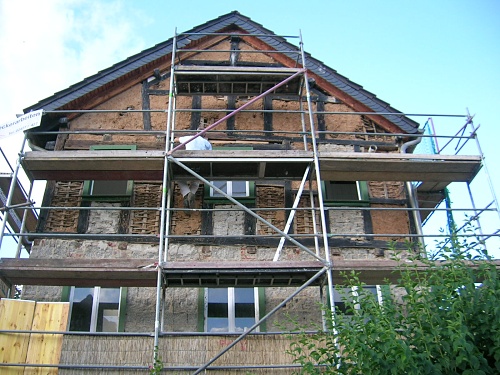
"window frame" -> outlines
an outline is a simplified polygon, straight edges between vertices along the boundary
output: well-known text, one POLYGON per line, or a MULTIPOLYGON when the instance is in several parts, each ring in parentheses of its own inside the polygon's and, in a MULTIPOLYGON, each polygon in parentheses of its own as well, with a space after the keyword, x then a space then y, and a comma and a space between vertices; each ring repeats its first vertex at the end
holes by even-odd
MULTIPOLYGON (((127 180, 127 185, 126 189, 125 194, 92 194, 91 191, 95 180, 85 180, 83 184, 82 197, 83 201, 113 202, 119 202, 128 200, 132 197, 133 191, 133 180, 127 180)), ((134 145, 91 145, 89 150, 136 150, 138 146, 134 145)))
MULTIPOLYGON (((242 331, 236 331, 235 326, 236 326, 235 321, 236 320, 235 313, 235 298, 234 289, 241 289, 238 287, 212 288, 206 287, 208 288, 200 288, 198 296, 198 311, 199 315, 198 324, 198 331, 210 333, 207 329, 208 317, 208 289, 223 289, 227 291, 228 297, 228 331, 212 331, 212 333, 220 333, 224 334, 229 333, 239 333, 242 331)), ((246 289, 253 289, 254 303, 254 324, 264 316, 265 310, 265 289, 257 287, 245 288, 246 289)), ((253 332, 266 332, 266 327, 265 322, 262 322, 253 332)))
MULTIPOLYGON (((118 323, 117 332, 124 332, 127 295, 128 293, 128 287, 119 287, 119 293, 120 293, 118 305, 118 323)), ((95 286, 93 287, 85 287, 88 288, 93 288, 94 292, 90 330, 88 331, 80 331, 83 332, 96 332, 97 320, 98 308, 96 311, 95 308, 99 306, 100 295, 100 291, 102 288, 109 289, 117 289, 106 287, 95 286)), ((71 320, 73 305, 73 301, 75 286, 64 286, 62 294, 61 301, 70 303, 70 307, 68 317, 68 327, 72 326, 71 325, 71 320)), ((100 331, 103 332, 109 332, 107 331, 100 331)), ((111 333, 116 331, 112 331, 111 333)))
MULTIPOLYGON (((357 300, 358 296, 359 298, 358 287, 352 287, 350 288, 344 288, 344 292, 340 292, 336 289, 334 289, 334 306, 339 309, 341 314, 348 315, 352 315, 352 313, 346 311, 345 305, 346 303, 346 298, 350 298, 352 303, 354 301, 354 308, 359 311, 361 302, 357 300), (345 306, 341 308, 339 305, 341 304, 345 306), (350 289, 350 291, 347 290, 350 289)), ((384 289, 385 285, 365 285, 362 289, 370 289, 375 288, 374 296, 376 294, 377 301, 380 305, 383 303, 383 299, 384 289)))
MULTIPOLYGON (((251 203, 255 202, 256 197, 255 196, 255 181, 243 181, 247 183, 247 187, 246 187, 248 194, 247 196, 233 196, 229 194, 232 198, 242 203, 251 203)), ((217 196, 213 196, 214 191, 212 187, 206 184, 205 183, 204 190, 204 201, 211 203, 226 203, 231 202, 225 197, 217 196)), ((236 180, 229 180, 225 181, 228 185, 232 187, 232 183, 236 180)))
POLYGON ((353 206, 357 207, 362 206, 369 206, 370 202, 368 187, 367 181, 321 181, 321 189, 323 200, 325 206, 353 206), (327 183, 333 184, 338 183, 343 183, 345 182, 352 182, 356 183, 358 198, 357 200, 347 199, 346 200, 340 199, 336 199, 333 197, 329 197, 327 193, 327 183))
MULTIPOLYGON (((221 181, 226 181, 228 187, 232 185, 233 182, 240 181, 245 181, 247 184, 246 189, 247 187, 248 196, 233 196, 229 194, 232 198, 242 203, 247 204, 255 203, 256 198, 255 193, 255 181, 243 180, 218 180, 221 181)), ((208 203, 220 203, 218 204, 231 203, 226 197, 214 196, 213 197, 214 189, 210 186, 206 184, 204 186, 204 201, 208 203)), ((252 150, 252 147, 214 147, 213 150, 252 150)), ((211 181, 212 183, 215 181, 211 181)))

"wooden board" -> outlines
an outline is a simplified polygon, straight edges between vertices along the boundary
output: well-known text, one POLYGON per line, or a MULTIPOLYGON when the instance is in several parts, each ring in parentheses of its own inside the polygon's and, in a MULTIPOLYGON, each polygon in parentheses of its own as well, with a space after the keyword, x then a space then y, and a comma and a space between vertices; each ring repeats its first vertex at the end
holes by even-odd
MULTIPOLYGON (((477 156, 462 156, 366 153, 346 152, 321 152, 319 158, 322 179, 338 181, 429 181, 434 182, 471 181, 475 176, 481 167, 481 158, 477 156)), ((85 179, 108 180, 120 179, 141 180, 162 180, 165 154, 160 150, 141 151, 107 150, 109 151, 57 151, 45 152, 37 151, 27 152, 22 162, 23 166, 31 178, 53 180, 78 180, 85 179)), ((230 180, 301 179, 307 166, 313 162, 312 152, 293 150, 288 151, 276 150, 240 150, 184 151, 180 150, 172 153, 176 160, 210 180, 230 180)), ((192 175, 171 161, 172 179, 192 179, 192 175)))
MULTIPOLYGON (((29 301, 10 299, 2 299, 0 302, 0 329, 5 330, 29 330, 31 329, 35 308, 35 301, 29 301)), ((0 336, 0 363, 25 363, 26 357, 28 350, 30 335, 26 333, 22 334, 2 333, 0 336)), ((24 367, 0 367, 0 373, 5 374, 24 374, 24 367)))
MULTIPOLYGON (((155 287, 157 282, 157 272, 154 261, 149 259, 9 259, 4 258, 0 264, 0 275, 15 284, 34 285, 58 285, 91 286, 98 285, 108 287, 130 286, 145 287, 155 287)), ((169 262, 162 267, 170 285, 178 287, 192 287, 195 281, 199 287, 213 281, 233 279, 233 286, 248 286, 271 286, 274 274, 278 281, 288 274, 292 282, 289 286, 302 285, 301 276, 311 277, 323 268, 322 263, 314 261, 254 261, 236 262, 227 261, 223 262, 169 262)), ((345 282, 344 273, 353 270, 360 271, 360 280, 369 285, 382 284, 387 279, 396 282, 399 276, 397 271, 400 267, 400 263, 390 260, 366 259, 368 260, 334 260, 332 270, 335 284, 345 282)), ((494 260, 493 264, 500 270, 500 260, 494 260)), ((427 268, 425 264, 421 264, 418 269, 424 272, 427 268)))
MULTIPOLYGON (((33 331, 67 331, 69 309, 69 303, 65 302, 37 302, 35 310, 32 328, 33 331)), ((32 334, 29 345, 26 359, 26 363, 33 364, 58 364, 60 359, 63 339, 63 335, 59 334, 32 334)), ((58 368, 36 367, 26 367, 24 374, 58 374, 58 368)))

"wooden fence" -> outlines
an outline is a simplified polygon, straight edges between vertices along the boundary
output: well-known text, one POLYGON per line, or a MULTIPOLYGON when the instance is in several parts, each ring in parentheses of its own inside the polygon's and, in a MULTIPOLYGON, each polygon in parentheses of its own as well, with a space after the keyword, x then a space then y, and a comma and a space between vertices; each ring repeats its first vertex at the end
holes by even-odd
MULTIPOLYGON (((65 331, 67 327, 69 308, 69 303, 47 302, 40 302, 10 299, 0 299, 0 330, 17 330, 22 331, 26 330, 39 331, 65 331)), ((33 364, 58 364, 60 359, 63 340, 62 334, 12 333, 0 333, 0 363, 33 364)), ((57 368, 11 366, 9 367, 0 367, 0 374, 58 374, 57 368)))

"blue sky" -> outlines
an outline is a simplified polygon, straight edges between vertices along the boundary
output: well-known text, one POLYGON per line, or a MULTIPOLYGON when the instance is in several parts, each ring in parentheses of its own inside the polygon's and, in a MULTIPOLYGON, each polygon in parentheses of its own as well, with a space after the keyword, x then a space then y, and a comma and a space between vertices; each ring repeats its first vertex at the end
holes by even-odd
MULTIPOLYGON (((465 115, 468 107, 476 125, 480 125, 479 138, 494 185, 500 185, 500 170, 496 165, 498 157, 498 123, 496 111, 499 106, 500 62, 500 2, 495 0, 347 1, 334 0, 319 2, 295 1, 204 1, 192 0, 188 2, 160 1, 55 0, 33 1, 0 0, 0 122, 11 120, 26 107, 146 48, 172 37, 176 28, 180 33, 235 9, 279 35, 297 35, 301 30, 306 51, 404 113, 465 115)), ((463 123, 464 119, 433 117, 438 132, 454 133, 463 123)), ((19 148, 10 140, 0 140, 0 146, 14 158, 19 148)), ((481 179, 478 188, 481 201, 489 194, 486 182, 481 179)), ((464 198, 458 192, 454 199, 460 201, 464 198)), ((426 117, 414 118, 423 124, 426 117)))

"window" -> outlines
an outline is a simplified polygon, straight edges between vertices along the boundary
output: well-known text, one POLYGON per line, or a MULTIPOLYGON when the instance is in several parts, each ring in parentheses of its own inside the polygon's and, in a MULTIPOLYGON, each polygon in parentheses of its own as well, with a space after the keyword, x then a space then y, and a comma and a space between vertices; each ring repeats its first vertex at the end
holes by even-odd
MULTIPOLYGON (((211 183, 228 195, 236 199, 242 203, 255 203, 255 182, 251 181, 211 181, 211 183)), ((206 184, 205 183, 204 192, 204 201, 211 203, 228 203, 228 200, 225 196, 206 184)))
MULTIPOLYGON (((228 195, 235 198, 246 198, 251 196, 250 185, 251 185, 249 181, 211 181, 214 185, 228 195)), ((224 195, 220 193, 211 187, 210 188, 210 192, 209 194, 211 198, 219 197, 224 198, 224 195)))
MULTIPOLYGON (((251 181, 211 181, 211 183, 228 195, 243 203, 253 203, 255 200, 255 183, 251 181)), ((228 201, 224 195, 214 189, 210 186, 205 185, 204 200, 213 203, 227 203, 228 201)), ((252 147, 214 147, 213 150, 252 150, 252 147)))
POLYGON ((82 287, 73 287, 65 289, 66 296, 62 299, 70 301, 70 331, 99 332, 116 332, 123 331, 124 315, 126 295, 127 288, 82 287))
POLYGON ((356 206, 369 204, 369 199, 367 183, 364 181, 323 181, 322 186, 324 201, 326 205, 344 205, 342 206, 356 205, 356 206))
MULTIPOLYGON (((119 201, 130 198, 133 190, 133 181, 125 180, 88 180, 84 182, 83 191, 83 199, 87 200, 108 201, 119 201)), ((116 145, 106 146, 96 145, 89 148, 92 150, 136 150, 136 145, 116 145)))
MULTIPOLYGON (((334 302, 335 306, 340 313, 351 315, 353 311, 349 311, 348 307, 350 303, 358 301, 359 293, 357 288, 345 288, 341 290, 334 289, 334 302)), ((382 301, 381 286, 378 285, 374 286, 364 286, 363 289, 365 292, 372 293, 376 299, 380 304, 382 301)), ((359 305, 354 305, 354 308, 359 309, 359 305)), ((362 303, 362 301, 359 302, 362 303)))
MULTIPOLYGON (((205 288, 203 294, 203 331, 208 332, 243 332, 247 330, 257 322, 259 315, 259 288, 237 288, 231 287, 229 288, 205 288)), ((259 327, 255 330, 259 331, 259 327)))

